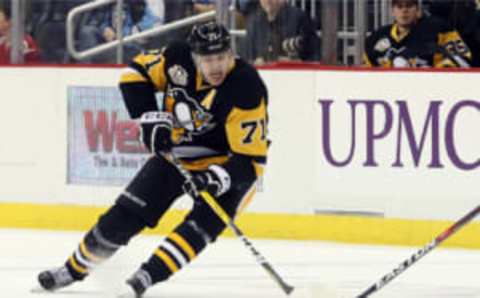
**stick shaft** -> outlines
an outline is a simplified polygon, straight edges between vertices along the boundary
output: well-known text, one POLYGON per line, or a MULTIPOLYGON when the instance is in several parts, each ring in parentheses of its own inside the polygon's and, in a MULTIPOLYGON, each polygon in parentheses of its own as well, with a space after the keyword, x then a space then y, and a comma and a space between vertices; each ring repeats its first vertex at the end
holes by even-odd
POLYGON ((404 261, 397 267, 392 271, 384 276, 378 281, 372 285, 359 295, 355 298, 365 298, 376 292, 382 288, 415 263, 447 239, 472 220, 480 211, 480 205, 479 205, 453 224, 440 234, 432 241, 422 248, 417 251, 410 257, 404 261))
MULTIPOLYGON (((222 220, 226 224, 230 227, 237 237, 241 239, 243 243, 250 251, 257 261, 269 275, 280 287, 285 294, 288 295, 294 291, 294 287, 286 283, 285 281, 277 272, 262 254, 256 249, 252 243, 244 234, 239 227, 235 224, 233 220, 220 205, 212 195, 206 191, 202 191, 198 194, 222 220)), ((166 156, 187 180, 193 179, 191 173, 183 167, 173 155, 166 156)))

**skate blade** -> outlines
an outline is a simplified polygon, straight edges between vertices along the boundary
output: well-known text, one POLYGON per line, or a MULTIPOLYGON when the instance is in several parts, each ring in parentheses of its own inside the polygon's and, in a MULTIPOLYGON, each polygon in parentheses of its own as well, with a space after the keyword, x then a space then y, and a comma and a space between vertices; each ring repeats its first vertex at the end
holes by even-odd
MULTIPOLYGON (((38 285, 30 289, 30 293, 35 294, 44 294, 48 293, 55 294, 55 293, 68 294, 79 296, 84 296, 82 297, 90 296, 99 297, 99 294, 101 297, 110 298, 117 298, 117 296, 115 295, 104 293, 106 292, 91 290, 93 291, 72 290, 66 290, 64 289, 60 291, 55 291, 47 290, 42 287, 38 285)), ((131 298, 135 296, 133 296, 124 296, 121 298, 131 298)))
POLYGON ((138 296, 133 292, 131 288, 125 285, 123 285, 115 291, 115 297, 118 298, 134 298, 138 296))
POLYGON ((115 297, 118 298, 133 298, 137 297, 136 294, 130 292, 128 293, 117 293, 115 297))
POLYGON ((48 291, 39 285, 37 285, 30 289, 30 293, 46 293, 51 291, 48 291))

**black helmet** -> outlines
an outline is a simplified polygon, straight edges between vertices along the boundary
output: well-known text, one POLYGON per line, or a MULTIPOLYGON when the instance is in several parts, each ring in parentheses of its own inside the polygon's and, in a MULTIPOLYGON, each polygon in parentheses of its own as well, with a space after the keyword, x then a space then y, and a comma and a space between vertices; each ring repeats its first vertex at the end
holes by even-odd
POLYGON ((220 24, 213 21, 197 25, 194 26, 189 36, 188 41, 193 53, 201 55, 213 54, 225 51, 231 47, 231 38, 229 33, 227 29, 221 24, 220 24))

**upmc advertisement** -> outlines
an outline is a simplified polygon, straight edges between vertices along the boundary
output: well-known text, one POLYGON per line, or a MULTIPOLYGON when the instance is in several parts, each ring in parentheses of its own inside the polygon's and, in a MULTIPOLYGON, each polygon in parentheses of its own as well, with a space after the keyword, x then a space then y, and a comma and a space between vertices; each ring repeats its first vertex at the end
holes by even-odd
MULTIPOLYGON (((412 212, 422 213, 442 201, 457 202, 460 198, 478 202, 480 192, 477 186, 480 179, 480 91, 472 88, 473 81, 469 73, 421 73, 400 72, 392 73, 370 72, 361 74, 352 72, 333 73, 317 72, 314 112, 315 160, 316 193, 320 196, 329 198, 336 209, 379 212, 383 214, 394 214, 404 208, 411 208, 412 212)), ((463 208, 461 203, 454 208, 463 208)))
MULTIPOLYGON (((331 165, 337 167, 344 167, 350 164, 356 152, 356 146, 360 145, 365 146, 366 151, 364 156, 359 158, 363 167, 380 167, 376 157, 375 148, 376 144, 391 138, 390 161, 385 162, 392 167, 405 167, 406 159, 411 159, 412 167, 443 168, 448 163, 456 169, 468 171, 478 169, 480 165, 480 160, 468 146, 468 138, 462 134, 462 130, 468 129, 464 127, 474 119, 476 112, 480 111, 480 102, 475 100, 459 100, 450 105, 442 100, 411 103, 405 100, 397 100, 391 101, 375 99, 351 99, 343 102, 339 100, 336 105, 345 105, 341 107, 335 107, 334 100, 330 99, 318 99, 322 125, 322 150, 326 160, 331 165), (332 114, 351 125, 349 130, 342 132, 349 141, 348 152, 344 157, 336 158, 332 146, 335 138, 340 137, 338 131, 335 136, 331 133, 336 131, 332 126, 332 114), (362 140, 358 140, 357 132, 365 128, 365 133, 362 140), (333 112, 334 108, 348 110, 342 115, 333 112), (423 116, 412 119, 413 110, 418 114, 423 110, 423 116), (430 148, 426 151, 427 143, 430 148), (439 154, 443 149, 444 155, 439 154), (421 161, 422 157, 424 161, 422 166, 421 161), (411 158, 406 157, 410 154, 411 158)), ((384 151, 381 155, 385 155, 384 151)))

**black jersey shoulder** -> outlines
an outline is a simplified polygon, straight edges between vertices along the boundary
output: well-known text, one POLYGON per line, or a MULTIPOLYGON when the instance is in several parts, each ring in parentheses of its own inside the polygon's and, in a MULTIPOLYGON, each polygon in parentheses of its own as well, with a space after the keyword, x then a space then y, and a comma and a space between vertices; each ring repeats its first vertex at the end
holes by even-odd
POLYGON ((368 36, 367 37, 365 41, 365 50, 367 55, 371 60, 375 54, 376 50, 376 46, 379 41, 386 39, 391 41, 391 36, 392 24, 391 24, 379 28, 379 29, 373 32, 368 36))
POLYGON ((187 42, 177 41, 168 45, 163 51, 163 56, 165 57, 166 67, 167 68, 172 65, 179 64, 185 66, 193 67, 194 64, 190 47, 187 42))
POLYGON ((227 90, 228 96, 232 99, 232 104, 239 108, 246 109, 256 108, 264 99, 267 104, 268 99, 267 89, 257 70, 251 65, 239 58, 235 59, 235 60, 235 67, 228 76, 225 82, 225 87, 227 90))
POLYGON ((430 17, 422 17, 416 27, 417 30, 426 32, 435 33, 439 33, 446 32, 454 30, 451 26, 449 26, 447 22, 437 17, 433 16, 428 16, 430 17))
POLYGON ((190 47, 187 42, 179 41, 175 41, 166 46, 163 50, 163 55, 168 59, 172 59, 187 58, 189 55, 191 58, 191 51, 190 47))
POLYGON ((381 27, 377 30, 373 32, 368 36, 367 36, 366 40, 367 44, 368 42, 372 43, 382 38, 389 37, 391 33, 392 28, 392 24, 384 26, 381 27))

